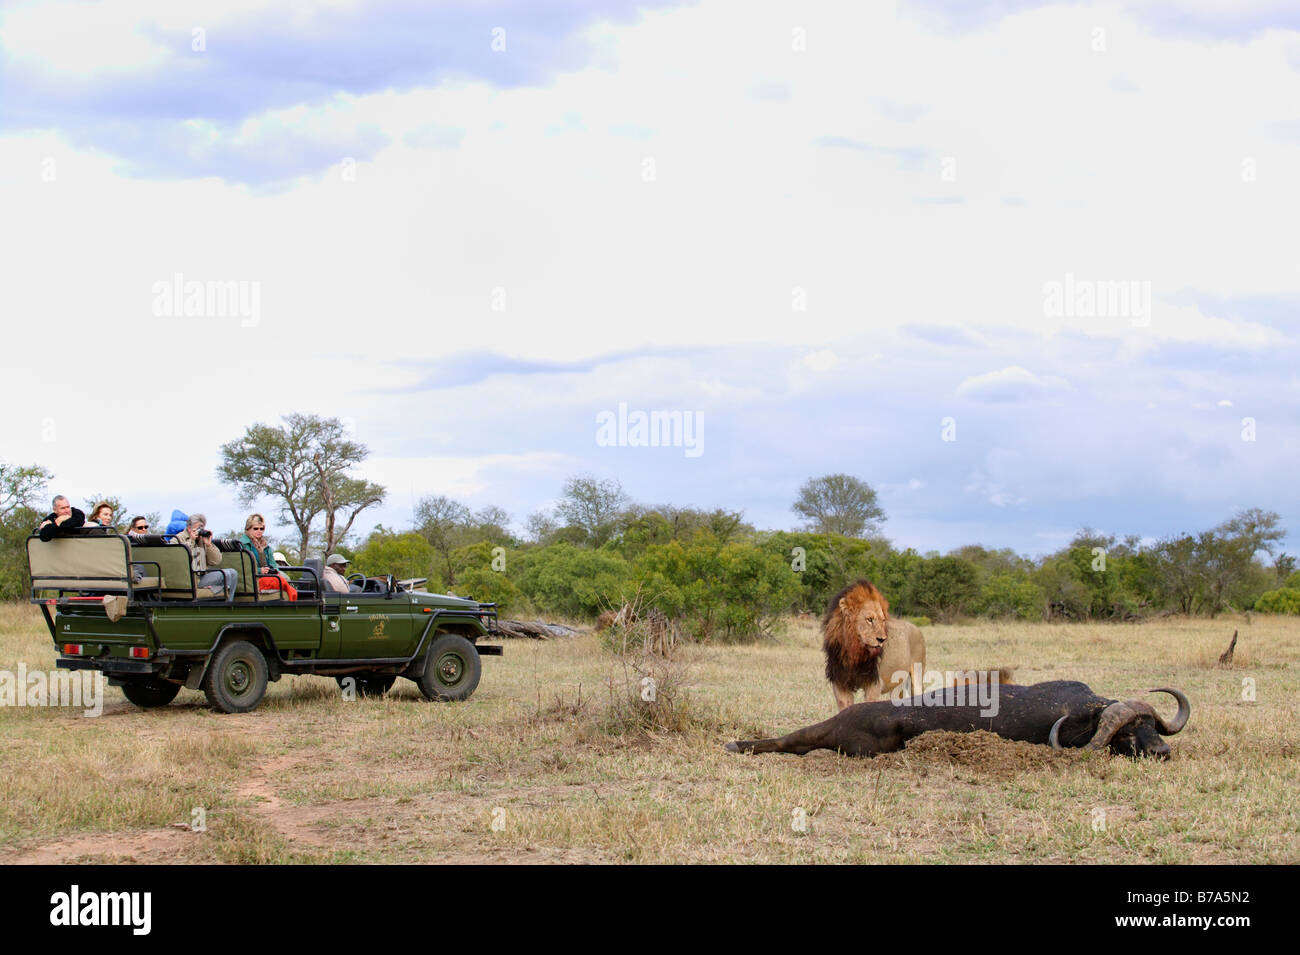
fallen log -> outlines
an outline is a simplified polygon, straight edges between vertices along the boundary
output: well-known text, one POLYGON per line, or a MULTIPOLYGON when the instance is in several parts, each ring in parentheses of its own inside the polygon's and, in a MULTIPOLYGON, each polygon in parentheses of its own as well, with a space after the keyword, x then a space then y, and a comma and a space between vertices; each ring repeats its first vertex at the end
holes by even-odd
POLYGON ((534 621, 498 620, 497 625, 502 635, 508 637, 544 640, 577 636, 582 632, 566 625, 534 621))

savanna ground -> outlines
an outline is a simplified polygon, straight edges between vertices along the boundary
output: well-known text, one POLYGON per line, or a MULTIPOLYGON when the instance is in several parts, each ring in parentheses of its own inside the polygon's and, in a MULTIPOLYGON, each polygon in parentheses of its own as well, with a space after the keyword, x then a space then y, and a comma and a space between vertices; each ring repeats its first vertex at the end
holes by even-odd
MULTIPOLYGON (((507 641, 505 657, 484 659, 481 687, 465 705, 427 704, 407 680, 379 699, 345 702, 333 680, 301 676, 272 684, 261 708, 243 716, 218 715, 188 689, 166 708, 140 711, 108 687, 103 716, 88 719, 71 709, 0 708, 0 862, 878 862, 1293 863, 1300 860, 1300 619, 1257 616, 1125 625, 983 624, 926 628, 930 666, 941 669, 1012 666, 1017 684, 1064 678, 1084 680, 1100 693, 1124 700, 1161 684, 1179 686, 1191 697, 1193 713, 1167 764, 1050 749, 979 735, 926 734, 902 752, 864 761, 834 754, 737 756, 721 749, 726 740, 782 733, 832 715, 815 621, 795 621, 775 642, 743 647, 684 647, 656 705, 674 704, 667 732, 633 727, 639 679, 593 636, 545 642, 507 641), (1242 632, 1232 670, 1213 666, 1235 627, 1242 632), (683 673, 690 682, 686 704, 671 683, 683 673), (207 831, 190 831, 196 806, 204 811, 207 831), (1242 698, 1245 678, 1254 679, 1254 702, 1242 698)), ((0 669, 53 669, 55 653, 35 607, 0 606, 0 669)), ((1151 697, 1162 712, 1173 712, 1171 699, 1151 697)))

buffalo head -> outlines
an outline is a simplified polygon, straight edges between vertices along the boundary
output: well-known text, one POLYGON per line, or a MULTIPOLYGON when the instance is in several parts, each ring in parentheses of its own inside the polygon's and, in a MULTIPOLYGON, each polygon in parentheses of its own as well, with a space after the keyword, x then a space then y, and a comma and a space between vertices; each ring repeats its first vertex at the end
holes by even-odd
MULTIPOLYGON (((1111 702, 1101 711, 1092 738, 1085 744, 1077 744, 1093 750, 1108 748, 1115 754, 1134 757, 1145 756, 1160 759, 1168 759, 1171 749, 1162 737, 1175 734, 1184 728, 1190 715, 1190 702, 1181 691, 1171 688, 1161 688, 1148 691, 1166 693, 1178 701, 1178 710, 1172 720, 1166 722, 1149 703, 1137 700, 1111 702)), ((1059 736, 1062 725, 1068 719, 1068 715, 1057 720, 1050 731, 1049 741, 1054 749, 1063 749, 1059 736)))

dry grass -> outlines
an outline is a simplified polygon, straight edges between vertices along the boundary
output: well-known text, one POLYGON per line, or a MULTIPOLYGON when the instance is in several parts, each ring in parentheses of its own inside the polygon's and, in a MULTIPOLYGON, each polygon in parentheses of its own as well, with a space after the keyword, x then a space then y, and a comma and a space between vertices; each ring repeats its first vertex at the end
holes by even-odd
MULTIPOLYGON (((1019 684, 1070 677, 1120 699, 1165 684, 1187 691, 1194 711, 1167 764, 1049 750, 981 735, 928 734, 900 753, 862 761, 824 752, 805 757, 732 755, 721 750, 725 740, 781 733, 832 714, 814 622, 794 621, 779 640, 749 647, 680 647, 668 684, 679 718, 618 709, 640 682, 644 660, 628 669, 595 639, 509 642, 504 658, 486 658, 480 689, 466 705, 430 705, 404 680, 385 698, 344 703, 331 679, 289 678, 272 686, 263 707, 245 716, 216 715, 193 690, 163 710, 139 711, 110 688, 103 717, 88 720, 73 710, 0 708, 0 861, 280 862, 310 861, 959 862, 1300 862, 1300 620, 1256 616, 1253 622, 1184 620, 1138 625, 989 624, 926 628, 930 665, 940 669, 1015 667, 1019 684), (1241 631, 1233 669, 1214 668, 1235 627, 1241 631), (187 831, 195 806, 206 811, 206 832, 187 831), (1255 702, 1242 700, 1244 678, 1255 681, 1255 702), (1106 829, 1093 831, 1096 809, 1105 810, 1106 829)), ((53 667, 54 648, 35 608, 0 606, 0 669, 53 667)))

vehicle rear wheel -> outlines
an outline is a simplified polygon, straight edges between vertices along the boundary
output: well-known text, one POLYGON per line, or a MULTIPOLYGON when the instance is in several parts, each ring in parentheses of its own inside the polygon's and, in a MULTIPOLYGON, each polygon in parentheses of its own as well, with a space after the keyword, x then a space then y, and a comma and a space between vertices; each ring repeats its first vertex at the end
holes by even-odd
POLYGON ((224 644, 215 654, 203 679, 203 689, 210 705, 224 713, 242 713, 256 709, 263 696, 268 682, 268 667, 260 649, 247 641, 240 640, 224 644))
POLYGON ((396 676, 391 674, 356 674, 352 675, 335 677, 341 688, 347 679, 354 679, 357 695, 361 697, 375 697, 382 696, 395 684, 396 676))
POLYGON ((436 636, 427 650, 422 671, 416 681, 422 693, 427 699, 439 701, 462 701, 468 699, 477 687, 481 673, 481 663, 477 649, 468 639, 457 634, 444 633, 436 636))
POLYGON ((122 691, 128 701, 142 708, 150 708, 168 705, 177 695, 181 687, 179 683, 174 683, 151 677, 123 683, 122 691))

